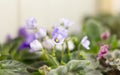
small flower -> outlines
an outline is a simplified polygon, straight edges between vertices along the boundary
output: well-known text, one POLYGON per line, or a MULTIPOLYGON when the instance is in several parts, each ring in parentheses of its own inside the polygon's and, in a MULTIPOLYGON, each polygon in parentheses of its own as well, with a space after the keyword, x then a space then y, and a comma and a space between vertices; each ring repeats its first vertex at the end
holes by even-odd
POLYGON ((62 22, 61 23, 65 26, 63 27, 68 28, 75 23, 73 23, 73 22, 67 19, 63 18, 62 17, 62 22))
POLYGON ((89 50, 90 49, 89 44, 90 46, 90 41, 89 41, 87 36, 84 36, 81 42, 82 46, 87 49, 89 50))
POLYGON ((110 32, 106 31, 107 32, 102 33, 101 38, 104 40, 108 39, 110 36, 110 32))
POLYGON ((31 47, 30 52, 34 52, 42 49, 42 45, 41 44, 38 40, 35 40, 31 42, 30 45, 30 49, 31 47))
POLYGON ((28 34, 28 32, 26 28, 25 27, 21 27, 18 32, 18 36, 26 37, 28 34))
POLYGON ((62 26, 59 26, 55 27, 55 28, 52 34, 53 38, 53 41, 57 44, 62 44, 67 36, 68 36, 68 31, 64 28, 62 26))
POLYGON ((26 35, 25 38, 25 39, 22 43, 19 48, 19 50, 24 50, 22 49, 30 48, 30 43, 37 38, 35 37, 34 33, 30 33, 26 35))
POLYGON ((108 55, 108 47, 109 49, 108 45, 105 45, 101 46, 98 56, 98 59, 100 59, 105 56, 108 55))
POLYGON ((47 32, 45 28, 40 28, 36 34, 36 37, 41 39, 44 38, 47 34, 47 32))
POLYGON ((25 41, 28 45, 29 44, 34 40, 36 39, 35 34, 34 33, 30 33, 25 37, 25 41))
POLYGON ((28 29, 29 28, 32 29, 37 27, 37 20, 36 19, 32 17, 33 18, 31 18, 26 21, 26 25, 28 29))
POLYGON ((21 46, 20 44, 19 50, 28 49, 30 48, 30 45, 24 41, 25 42, 22 42, 21 46))
POLYGON ((52 40, 48 38, 47 39, 42 42, 44 43, 42 43, 45 48, 49 50, 53 49, 55 45, 53 40, 52 40))

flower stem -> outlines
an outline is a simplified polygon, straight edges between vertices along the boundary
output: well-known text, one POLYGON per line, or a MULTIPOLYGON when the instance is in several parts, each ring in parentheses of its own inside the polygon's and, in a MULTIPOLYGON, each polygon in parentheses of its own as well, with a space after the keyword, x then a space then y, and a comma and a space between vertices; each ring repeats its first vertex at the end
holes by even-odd
POLYGON ((52 51, 52 56, 55 57, 56 55, 56 44, 52 51))
POLYGON ((61 64, 65 65, 63 64, 65 64, 63 60, 64 56, 64 44, 62 44, 62 48, 61 57, 61 64))
POLYGON ((67 50, 68 60, 72 59, 71 58, 71 55, 70 50, 68 45, 68 41, 66 41, 67 50))

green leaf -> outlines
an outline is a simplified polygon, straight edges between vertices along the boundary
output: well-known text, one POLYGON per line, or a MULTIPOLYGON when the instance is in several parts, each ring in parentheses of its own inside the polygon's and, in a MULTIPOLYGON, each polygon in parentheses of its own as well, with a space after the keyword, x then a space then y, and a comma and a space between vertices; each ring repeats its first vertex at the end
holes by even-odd
POLYGON ((4 60, 0 61, 0 75, 28 75, 30 74, 26 71, 26 67, 28 67, 22 63, 18 62, 19 61, 9 60, 4 60))
POLYGON ((58 68, 54 69, 47 73, 47 75, 84 75, 85 73, 85 67, 86 69, 89 64, 89 61, 85 60, 70 60, 72 61, 68 62, 69 63, 63 66, 59 66, 58 68))

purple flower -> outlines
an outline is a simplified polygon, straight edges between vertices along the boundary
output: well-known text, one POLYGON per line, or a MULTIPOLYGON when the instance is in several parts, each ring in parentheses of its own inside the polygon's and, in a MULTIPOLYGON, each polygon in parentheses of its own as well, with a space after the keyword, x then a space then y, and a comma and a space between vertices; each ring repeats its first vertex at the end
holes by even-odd
POLYGON ((82 40, 81 41, 82 46, 87 49, 89 50, 90 49, 89 44, 90 46, 90 41, 89 41, 87 36, 84 36, 82 40))
POLYGON ((68 31, 64 28, 62 26, 59 26, 55 27, 55 28, 52 34, 53 38, 53 40, 55 43, 56 44, 62 44, 65 39, 68 35, 68 31))
POLYGON ((34 40, 36 39, 35 34, 34 33, 30 33, 26 36, 25 41, 28 45, 29 44, 34 40))
POLYGON ((33 18, 31 18, 26 21, 26 25, 28 29, 29 28, 32 29, 37 27, 37 20, 36 19, 32 17, 33 18))
POLYGON ((30 48, 30 44, 33 40, 37 39, 36 38, 34 33, 29 33, 25 38, 25 39, 20 46, 19 49, 20 50, 28 48, 30 48))
POLYGON ((62 24, 63 24, 65 28, 69 28, 70 26, 74 24, 73 22, 67 19, 63 18, 62 19, 62 24))
POLYGON ((45 28, 39 28, 38 32, 36 33, 36 37, 41 39, 45 37, 47 34, 47 32, 45 28))
POLYGON ((97 60, 98 59, 100 59, 108 54, 108 50, 109 46, 108 45, 105 45, 101 46, 98 56, 97 60))
POLYGON ((28 49, 30 49, 30 45, 24 41, 24 43, 23 41, 19 48, 19 50, 28 49))
POLYGON ((26 37, 28 34, 28 32, 26 28, 25 27, 21 27, 18 32, 18 35, 24 37, 26 37))
POLYGON ((110 36, 110 32, 106 31, 107 32, 102 33, 101 38, 104 40, 108 39, 110 36))

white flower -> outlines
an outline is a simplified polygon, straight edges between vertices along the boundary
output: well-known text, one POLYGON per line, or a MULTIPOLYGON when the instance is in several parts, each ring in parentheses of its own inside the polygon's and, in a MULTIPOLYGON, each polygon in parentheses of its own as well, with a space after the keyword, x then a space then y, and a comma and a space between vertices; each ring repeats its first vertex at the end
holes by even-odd
POLYGON ((54 48, 55 45, 53 40, 48 38, 49 39, 44 40, 43 43, 42 43, 45 48, 49 50, 54 48))
POLYGON ((56 49, 60 51, 62 51, 63 48, 65 51, 66 47, 66 44, 64 43, 62 44, 60 44, 56 45, 56 49))
POLYGON ((34 40, 34 41, 30 43, 30 49, 31 47, 30 52, 34 52, 42 49, 42 45, 41 44, 38 40, 34 40))
POLYGON ((41 39, 42 38, 46 36, 47 34, 47 32, 45 28, 39 28, 38 32, 36 33, 36 37, 41 39))
POLYGON ((89 50, 90 49, 89 44, 90 46, 90 41, 89 41, 87 36, 84 36, 82 40, 81 41, 82 46, 87 49, 89 50))
POLYGON ((72 40, 69 40, 68 42, 68 46, 69 50, 73 50, 75 47, 75 46, 72 40))

